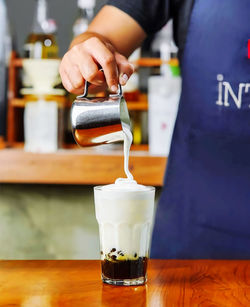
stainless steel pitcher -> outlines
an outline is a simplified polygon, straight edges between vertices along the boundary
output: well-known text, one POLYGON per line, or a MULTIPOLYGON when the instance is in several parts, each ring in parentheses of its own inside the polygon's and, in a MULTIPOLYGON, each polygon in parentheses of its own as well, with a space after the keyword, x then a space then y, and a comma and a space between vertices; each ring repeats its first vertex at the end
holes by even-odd
POLYGON ((124 127, 130 127, 130 120, 126 102, 122 94, 122 89, 119 84, 119 89, 117 94, 111 94, 108 96, 103 98, 95 97, 88 97, 88 89, 89 83, 85 82, 84 94, 76 98, 72 105, 71 112, 71 121, 74 139, 82 147, 111 143, 123 140, 123 131, 124 127))

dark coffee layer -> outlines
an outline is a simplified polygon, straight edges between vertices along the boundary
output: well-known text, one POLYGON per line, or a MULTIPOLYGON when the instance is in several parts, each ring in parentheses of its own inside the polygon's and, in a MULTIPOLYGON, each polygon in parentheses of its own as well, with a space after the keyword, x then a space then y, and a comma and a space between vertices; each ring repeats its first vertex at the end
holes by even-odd
POLYGON ((139 257, 138 259, 134 260, 118 260, 112 261, 105 259, 101 262, 103 275, 107 278, 114 279, 133 279, 145 276, 147 267, 147 257, 139 257))

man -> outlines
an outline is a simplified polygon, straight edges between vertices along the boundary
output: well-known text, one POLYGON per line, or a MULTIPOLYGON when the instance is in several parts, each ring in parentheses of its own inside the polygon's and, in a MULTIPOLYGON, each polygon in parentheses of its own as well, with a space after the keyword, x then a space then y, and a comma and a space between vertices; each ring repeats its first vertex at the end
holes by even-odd
POLYGON ((147 35, 157 32, 170 18, 174 18, 175 38, 180 50, 180 58, 183 81, 182 92, 164 186, 157 213, 152 245, 152 258, 250 258, 250 252, 250 60, 247 56, 247 47, 250 36, 250 2, 246 0, 219 0, 164 0, 110 0, 93 21, 86 33, 76 38, 72 43, 71 48, 63 58, 60 70, 64 86, 71 92, 78 94, 83 92, 84 79, 97 86, 104 82, 102 75, 98 72, 98 64, 103 67, 107 84, 112 91, 116 91, 118 80, 123 86, 134 70, 125 58, 140 45, 147 35))

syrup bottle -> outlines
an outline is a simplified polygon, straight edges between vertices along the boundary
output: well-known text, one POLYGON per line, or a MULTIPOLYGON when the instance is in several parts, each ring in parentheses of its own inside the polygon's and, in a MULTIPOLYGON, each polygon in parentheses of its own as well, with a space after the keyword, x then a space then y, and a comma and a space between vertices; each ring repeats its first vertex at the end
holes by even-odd
POLYGON ((57 28, 54 20, 48 18, 48 5, 47 0, 37 0, 35 11, 33 24, 31 33, 30 33, 24 46, 25 58, 42 59, 53 59, 58 58, 58 45, 56 41, 55 34, 57 28))

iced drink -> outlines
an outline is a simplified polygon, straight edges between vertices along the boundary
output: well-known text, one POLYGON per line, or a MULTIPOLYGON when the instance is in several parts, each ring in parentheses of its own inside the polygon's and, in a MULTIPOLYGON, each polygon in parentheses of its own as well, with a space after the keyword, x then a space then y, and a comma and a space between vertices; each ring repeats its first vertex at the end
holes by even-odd
POLYGON ((149 249, 154 212, 154 201, 155 187, 141 186, 132 180, 120 179, 114 184, 103 186, 94 187, 96 217, 99 224, 100 243, 102 271, 102 279, 105 283, 117 285, 135 285, 144 284, 146 281, 147 261, 149 256, 149 249))

